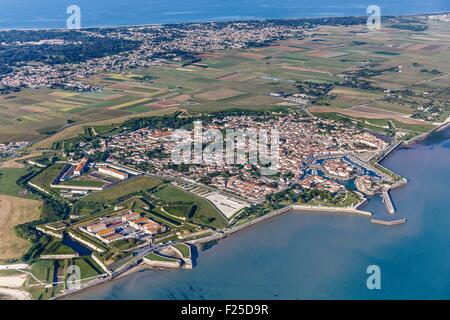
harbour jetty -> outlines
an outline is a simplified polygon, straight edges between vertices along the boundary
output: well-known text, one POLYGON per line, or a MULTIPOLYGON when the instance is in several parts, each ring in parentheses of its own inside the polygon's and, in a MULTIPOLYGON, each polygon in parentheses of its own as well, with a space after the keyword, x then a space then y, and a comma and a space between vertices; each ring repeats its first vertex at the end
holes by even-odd
POLYGON ((403 224, 407 222, 407 219, 405 218, 401 218, 403 219, 391 220, 373 219, 371 219, 371 223, 383 225, 387 226, 391 226, 403 224))
POLYGON ((389 214, 393 215, 395 212, 395 208, 392 201, 389 193, 389 189, 383 189, 382 194, 381 194, 383 202, 385 205, 389 214))

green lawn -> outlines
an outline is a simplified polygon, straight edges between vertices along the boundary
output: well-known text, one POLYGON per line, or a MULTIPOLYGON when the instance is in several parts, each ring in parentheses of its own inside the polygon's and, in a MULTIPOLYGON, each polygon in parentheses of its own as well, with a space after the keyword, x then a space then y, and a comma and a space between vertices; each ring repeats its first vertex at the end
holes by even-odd
POLYGON ((55 164, 45 169, 39 174, 33 178, 30 182, 39 186, 47 190, 50 190, 50 185, 53 181, 58 175, 64 166, 64 164, 55 164))
POLYGON ((60 241, 55 240, 49 243, 46 248, 42 254, 43 255, 59 255, 74 254, 77 252, 74 250, 60 241))
POLYGON ((137 192, 147 190, 156 187, 162 183, 160 180, 154 178, 146 177, 137 177, 116 185, 109 189, 103 191, 97 192, 92 193, 83 199, 84 202, 101 202, 101 203, 114 201, 118 199, 129 195, 137 192))
POLYGON ((10 277, 23 275, 23 272, 16 270, 0 270, 0 277, 10 277))
POLYGON ((171 214, 172 215, 183 218, 189 218, 193 217, 197 209, 197 205, 167 205, 169 206, 164 206, 164 210, 171 214))
POLYGON ((150 211, 145 211, 145 215, 149 218, 165 225, 167 225, 170 227, 180 227, 183 225, 181 221, 176 220, 172 217, 167 216, 167 215, 158 208, 154 208, 150 211))
POLYGON ((227 223, 225 219, 221 214, 209 201, 205 199, 182 190, 179 188, 172 185, 167 185, 155 191, 154 196, 172 205, 176 202, 184 202, 197 205, 197 209, 192 219, 193 222, 212 226, 218 228, 224 227, 227 223))
POLYGON ((191 255, 190 248, 187 244, 181 243, 177 243, 179 244, 175 244, 174 247, 179 250, 182 254, 184 258, 191 258, 191 255))
POLYGON ((94 277, 99 275, 103 273, 100 269, 90 257, 84 257, 82 258, 77 258, 72 260, 74 265, 78 266, 80 269, 81 274, 81 278, 84 279, 94 277))
POLYGON ((39 260, 32 265, 31 269, 31 273, 38 279, 43 282, 51 282, 53 279, 54 266, 54 262, 50 260, 39 260))
POLYGON ((23 190, 20 186, 15 183, 21 177, 27 174, 27 169, 17 168, 0 168, 0 194, 8 195, 12 196, 16 196, 23 190))
POLYGON ((162 256, 153 252, 152 252, 145 256, 145 257, 151 260, 165 262, 174 262, 178 261, 178 259, 162 256))
POLYGON ((360 202, 362 200, 360 196, 356 193, 351 191, 348 191, 346 195, 345 200, 343 199, 340 203, 340 205, 344 207, 353 206, 360 202))
POLYGON ((90 236, 85 233, 81 231, 77 230, 76 231, 74 227, 70 230, 70 232, 86 241, 90 242, 96 246, 106 251, 107 251, 111 248, 109 247, 98 239, 94 237, 90 236))

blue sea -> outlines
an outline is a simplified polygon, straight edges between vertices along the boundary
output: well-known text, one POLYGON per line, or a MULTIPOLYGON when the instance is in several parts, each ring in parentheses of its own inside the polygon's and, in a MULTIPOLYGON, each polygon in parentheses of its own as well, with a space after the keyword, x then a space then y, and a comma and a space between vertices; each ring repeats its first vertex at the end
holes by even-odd
POLYGON ((303 0, 191 0, 81 0, 0 0, 0 29, 58 28, 65 28, 68 15, 65 11, 70 4, 78 5, 81 10, 81 27, 110 26, 197 21, 278 18, 291 18, 358 15, 365 16, 368 5, 375 4, 380 6, 382 15, 428 13, 450 11, 450 0, 444 0, 349 0, 345 1, 331 0, 319 0, 315 1, 303 0))
MULTIPOLYGON (((252 227, 221 241, 210 249, 199 253, 197 267, 192 270, 160 271, 144 271, 97 287, 70 298, 81 299, 402 299, 450 299, 450 129, 433 135, 423 142, 396 151, 387 158, 383 164, 408 178, 410 182, 404 187, 391 192, 397 211, 395 216, 408 218, 407 224, 389 227, 371 224, 368 218, 336 214, 302 213, 289 213, 252 227), (381 273, 381 290, 371 290, 367 289, 367 268, 370 264, 379 266, 381 273)), ((371 199, 365 209, 377 214, 387 214, 379 196, 371 199)))

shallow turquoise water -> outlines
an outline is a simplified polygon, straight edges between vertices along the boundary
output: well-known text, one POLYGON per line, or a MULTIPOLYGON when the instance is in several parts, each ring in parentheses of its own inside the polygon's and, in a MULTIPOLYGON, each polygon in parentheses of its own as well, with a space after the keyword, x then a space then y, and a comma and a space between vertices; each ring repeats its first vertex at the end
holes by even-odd
MULTIPOLYGON (((392 192, 398 217, 408 217, 407 225, 388 227, 371 224, 367 218, 341 215, 289 213, 253 227, 222 241, 217 245, 199 254, 198 265, 194 270, 160 271, 146 271, 98 287, 74 297, 78 299, 311 299, 396 299, 450 299, 450 131, 446 131, 410 148, 398 150, 386 159, 384 164, 410 180, 407 186, 392 192), (381 290, 368 290, 366 284, 366 267, 374 264, 381 268, 381 290)), ((365 209, 383 215, 385 210, 379 198, 373 198, 365 209)))

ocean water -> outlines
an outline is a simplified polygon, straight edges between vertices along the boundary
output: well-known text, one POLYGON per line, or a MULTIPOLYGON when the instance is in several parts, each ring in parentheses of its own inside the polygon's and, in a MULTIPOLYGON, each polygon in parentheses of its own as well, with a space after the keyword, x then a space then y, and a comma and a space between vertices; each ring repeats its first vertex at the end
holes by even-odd
MULTIPOLYGON (((221 241, 210 249, 199 253, 197 268, 190 270, 160 271, 143 271, 122 279, 105 284, 75 296, 70 299, 400 299, 450 299, 450 130, 436 134, 421 143, 397 151, 384 160, 383 164, 408 178, 409 184, 392 192, 398 217, 406 217, 409 221, 403 225, 389 227, 371 224, 367 218, 335 214, 320 214, 290 213, 252 227, 221 241), (370 265, 378 265, 381 270, 381 290, 368 290, 366 269, 370 265)), ((379 198, 375 197, 369 201, 366 210, 384 215, 385 209, 379 198)))
POLYGON ((74 4, 81 7, 82 27, 147 24, 156 23, 170 23, 192 21, 227 20, 246 19, 315 17, 332 16, 366 15, 366 10, 369 5, 376 4, 380 6, 383 15, 429 13, 435 12, 450 11, 450 1, 446 0, 349 0, 345 1, 331 0, 320 0, 314 1, 302 0, 171 0, 40 0, 0 0, 0 29, 49 28, 65 28, 68 15, 65 9, 70 5, 74 4))

